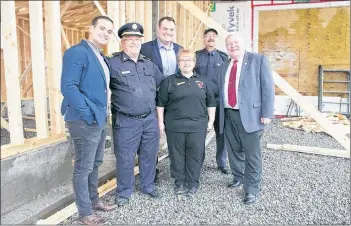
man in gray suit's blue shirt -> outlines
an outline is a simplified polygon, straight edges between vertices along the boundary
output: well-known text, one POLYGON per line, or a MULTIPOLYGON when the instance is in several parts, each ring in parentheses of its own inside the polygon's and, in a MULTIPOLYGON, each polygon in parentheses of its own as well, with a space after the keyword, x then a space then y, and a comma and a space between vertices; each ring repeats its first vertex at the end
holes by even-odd
POLYGON ((244 49, 244 41, 240 36, 230 35, 226 38, 226 46, 230 59, 221 65, 219 72, 219 78, 218 82, 220 99, 220 133, 224 133, 230 166, 234 176, 234 181, 227 186, 234 189, 242 184, 245 193, 244 204, 252 204, 256 202, 259 191, 262 174, 262 169, 261 148, 260 139, 265 125, 270 123, 274 110, 274 83, 270 66, 266 57, 260 54, 247 52, 244 49))

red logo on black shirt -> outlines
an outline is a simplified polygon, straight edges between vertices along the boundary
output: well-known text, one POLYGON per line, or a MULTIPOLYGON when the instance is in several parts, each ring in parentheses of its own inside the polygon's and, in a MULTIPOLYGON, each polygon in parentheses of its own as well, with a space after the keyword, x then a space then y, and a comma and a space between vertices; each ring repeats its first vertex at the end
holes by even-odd
POLYGON ((196 81, 197 84, 199 88, 203 88, 204 83, 200 81, 196 81))

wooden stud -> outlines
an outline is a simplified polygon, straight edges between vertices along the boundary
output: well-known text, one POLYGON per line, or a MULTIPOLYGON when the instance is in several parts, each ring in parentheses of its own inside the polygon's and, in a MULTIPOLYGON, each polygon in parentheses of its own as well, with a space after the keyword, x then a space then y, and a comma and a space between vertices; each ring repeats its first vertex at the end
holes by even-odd
POLYGON ((69 42, 65 31, 61 23, 60 27, 61 35, 64 41, 64 42, 66 49, 69 49, 71 46, 69 42))
POLYGON ((350 158, 350 151, 335 149, 331 149, 315 147, 306 146, 302 146, 286 144, 281 145, 279 144, 267 144, 267 148, 275 150, 281 150, 288 151, 305 153, 322 155, 331 156, 337 157, 350 158))
MULTIPOLYGON (((119 26, 119 2, 117 1, 107 1, 107 13, 109 17, 113 20, 114 24, 114 31, 118 30, 119 26)), ((111 38, 113 39, 109 41, 108 46, 108 54, 112 54, 114 52, 118 52, 120 48, 119 49, 119 44, 117 40, 118 39, 111 38)))
POLYGON ((66 11, 69 7, 70 6, 72 1, 66 1, 64 6, 60 13, 60 17, 62 18, 62 17, 66 12, 66 11))
POLYGON ((148 0, 149 1, 145 1, 144 6, 145 4, 144 22, 144 42, 147 42, 152 40, 152 5, 152 1, 148 0))
POLYGON ((51 126, 51 132, 53 133, 60 134, 65 132, 64 128, 64 123, 63 118, 61 115, 60 107, 62 102, 63 97, 60 91, 60 84, 62 65, 61 41, 60 28, 61 24, 60 17, 60 2, 56 1, 45 1, 45 24, 46 46, 47 75, 49 84, 49 99, 51 126))
POLYGON ((45 65, 42 63, 45 62, 44 51, 44 45, 43 28, 42 1, 29 1, 30 20, 31 48, 31 55, 33 64, 32 67, 33 87, 35 91, 34 94, 34 103, 35 111, 37 135, 38 138, 45 138, 49 136, 48 128, 47 105, 46 83, 45 72, 45 65))
POLYGON ((2 116, 1 118, 1 128, 3 128, 7 130, 8 132, 9 130, 9 124, 2 116))
POLYGON ((119 25, 120 27, 124 25, 126 22, 126 2, 124 1, 119 1, 119 25))
POLYGON ((131 22, 135 22, 135 13, 136 5, 135 1, 126 1, 126 11, 127 9, 126 17, 126 21, 127 23, 131 22))
POLYGON ((159 16, 158 20, 166 15, 166 1, 164 0, 158 1, 159 3, 159 16))
POLYGON ((4 60, 5 78, 7 99, 8 107, 9 125, 11 144, 24 144, 23 127, 21 106, 20 87, 20 75, 19 68, 18 47, 16 27, 15 1, 2 1, 1 4, 1 17, 3 36, 3 48, 4 60))
POLYGON ((143 27, 145 32, 145 27, 146 27, 144 19, 145 5, 144 1, 136 1, 136 9, 140 9, 138 11, 140 12, 136 13, 136 17, 135 20, 138 24, 139 22, 143 27))

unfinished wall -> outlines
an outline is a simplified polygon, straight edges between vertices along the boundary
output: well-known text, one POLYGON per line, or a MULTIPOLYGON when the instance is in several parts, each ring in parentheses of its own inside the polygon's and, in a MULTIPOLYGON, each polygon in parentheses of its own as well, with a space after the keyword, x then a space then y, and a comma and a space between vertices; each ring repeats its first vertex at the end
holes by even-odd
MULTIPOLYGON (((30 34, 29 21, 25 19, 18 19, 17 22, 18 47, 19 48, 20 74, 21 77, 28 66, 31 62, 30 34)), ((23 78, 21 85, 21 97, 24 99, 33 99, 33 88, 32 71, 30 67, 27 74, 23 78)), ((77 29, 71 28, 64 28, 70 45, 74 45, 80 43, 81 39, 85 38, 86 34, 85 32, 77 29)), ((1 102, 6 102, 6 88, 5 81, 4 66, 3 51, 1 48, 1 102)), ((62 39, 62 55, 66 49, 66 48, 62 39)))
MULTIPOLYGON (((263 53, 267 55, 273 68, 280 74, 295 88, 303 95, 318 96, 318 65, 322 64, 325 68, 340 69, 350 69, 350 7, 340 7, 338 8, 301 9, 295 10, 265 11, 259 12, 259 52, 263 53)), ((333 90, 346 90, 346 84, 328 84, 324 89, 333 90)), ((345 80, 345 74, 340 73, 336 74, 326 73, 326 78, 341 79, 345 80)), ((283 92, 277 87, 276 94, 283 94, 283 92)))

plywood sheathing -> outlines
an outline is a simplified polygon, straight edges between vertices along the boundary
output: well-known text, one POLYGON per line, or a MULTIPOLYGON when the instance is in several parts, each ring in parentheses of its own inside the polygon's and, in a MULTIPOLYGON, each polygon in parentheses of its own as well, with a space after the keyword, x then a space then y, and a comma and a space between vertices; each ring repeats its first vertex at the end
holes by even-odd
MULTIPOLYGON (((293 10, 265 11, 259 13, 259 51, 267 55, 274 69, 296 89, 302 94, 316 96, 318 95, 318 65, 322 65, 328 69, 350 69, 350 7, 301 9, 293 10)), ((325 90, 346 91, 346 84, 334 84, 330 83, 325 85, 325 90)), ((345 80, 345 74, 339 73, 326 73, 327 79, 334 80, 334 79, 345 80)), ((279 88, 276 91, 277 94, 284 94, 279 88)), ((345 97, 343 94, 338 96, 345 97)), ((330 97, 334 94, 328 94, 330 97)))

